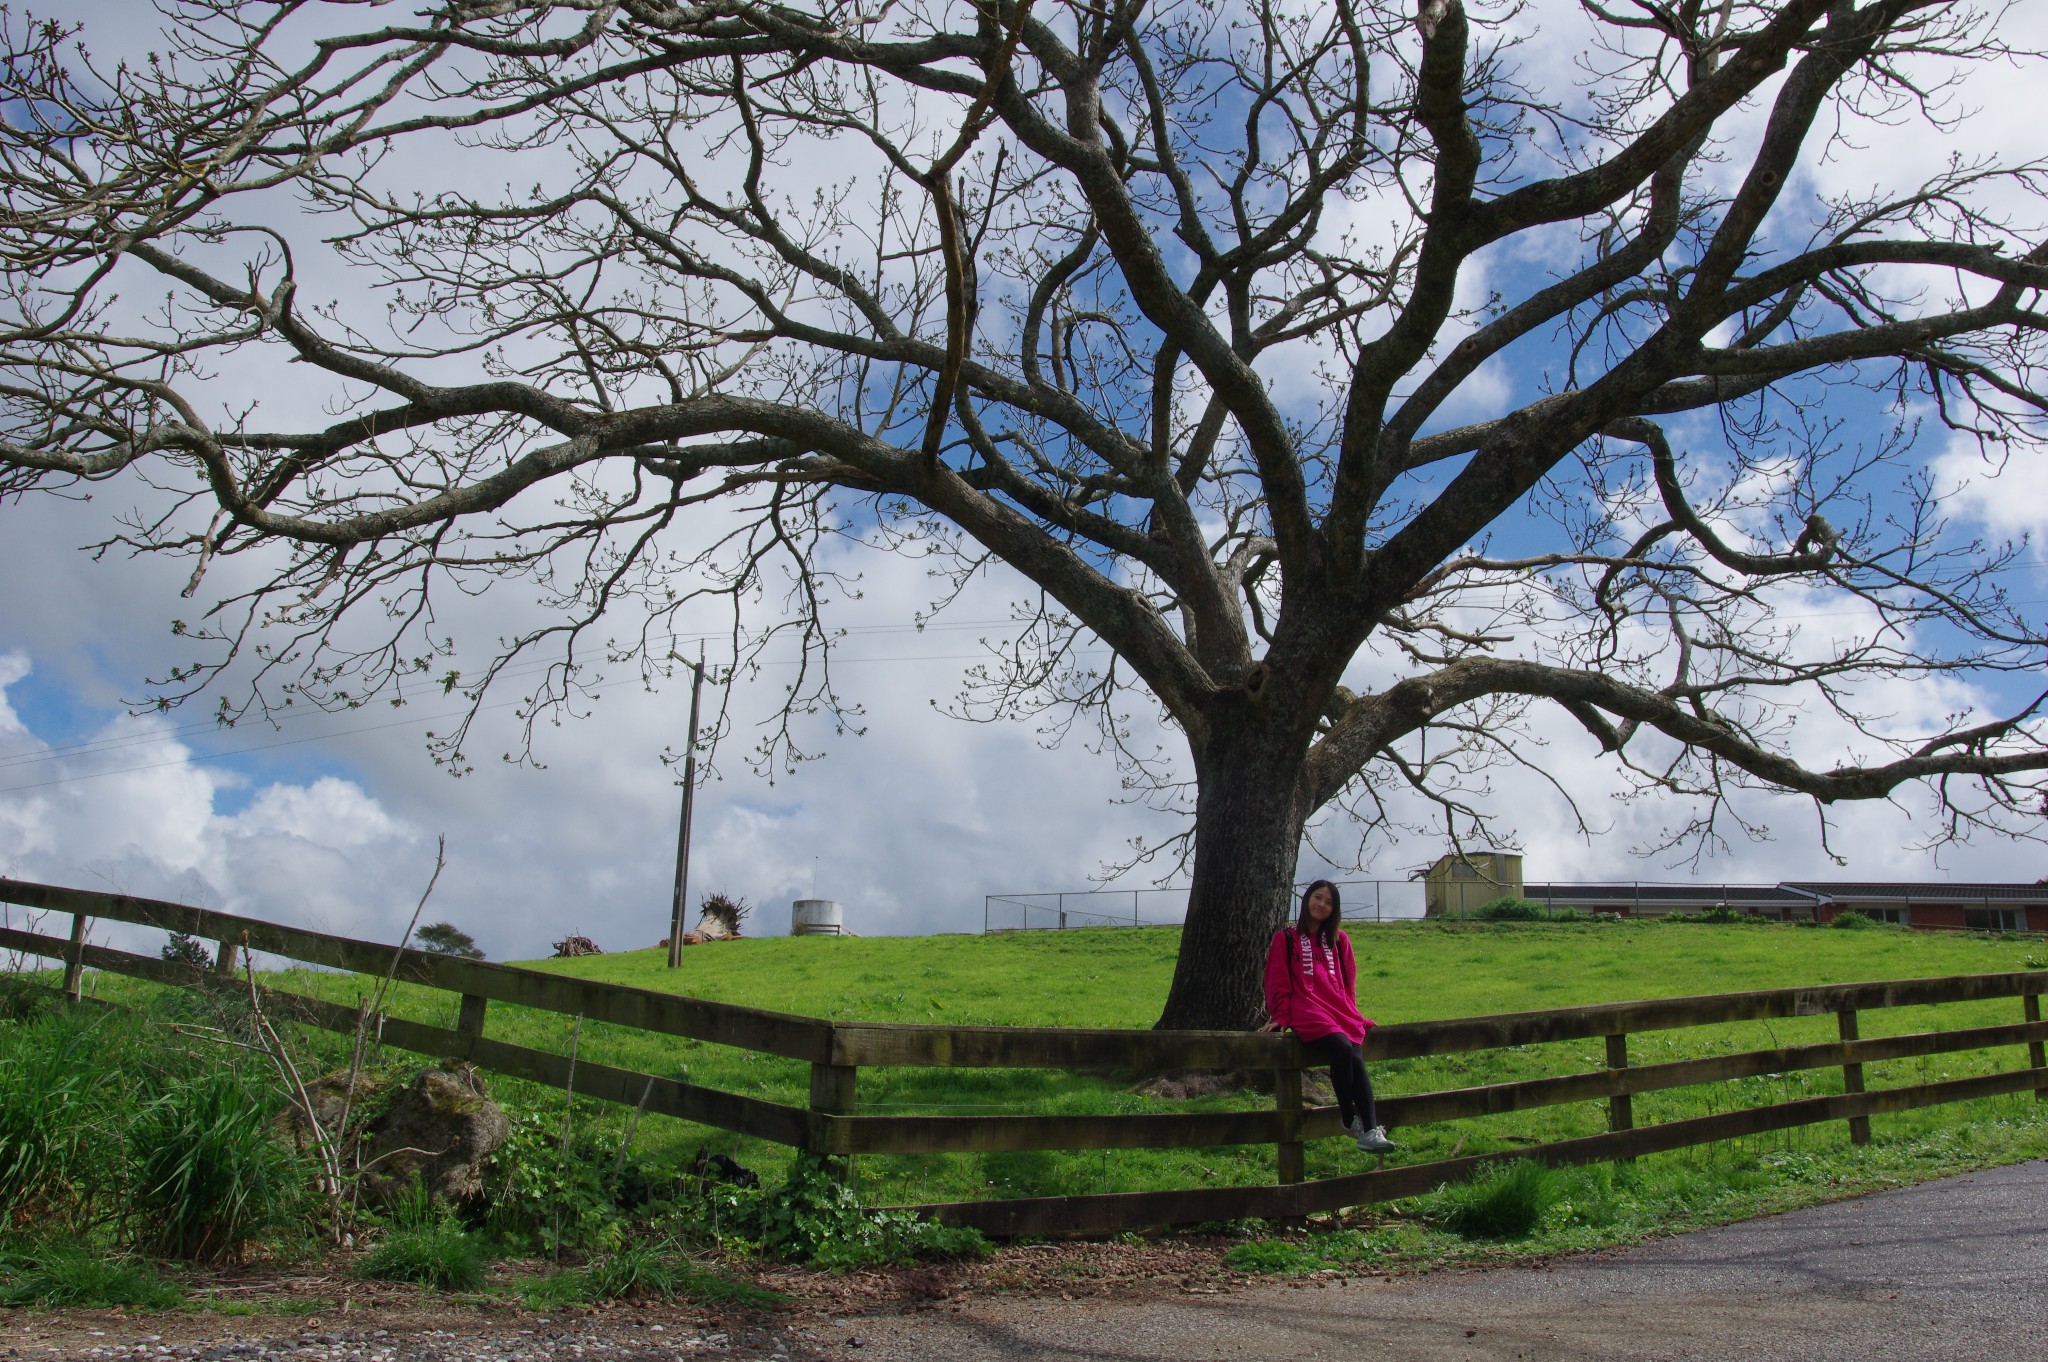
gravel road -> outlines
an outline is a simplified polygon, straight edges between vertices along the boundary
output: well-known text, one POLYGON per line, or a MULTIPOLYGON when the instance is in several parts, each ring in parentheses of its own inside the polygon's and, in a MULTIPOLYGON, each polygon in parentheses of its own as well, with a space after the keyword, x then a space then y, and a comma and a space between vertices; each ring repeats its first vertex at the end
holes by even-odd
POLYGON ((871 1320, 863 1324, 859 1356, 901 1362, 1218 1362, 1224 1359, 1456 1359, 1460 1362, 1620 1362, 1637 1359, 1766 1362, 2043 1362, 2048 1359, 2048 1161, 2037 1161, 1538 1267, 1261 1287, 1237 1294, 1120 1304, 990 1300, 951 1316, 871 1320))
MULTIPOLYGON (((778 1314, 726 1319, 680 1306, 621 1308, 560 1320, 433 1304, 306 1318, 171 1313, 133 1320, 110 1314, 0 1313, 0 1362, 55 1359, 125 1362, 833 1362, 1231 1362, 1241 1359, 1389 1359, 1393 1362, 1690 1362, 2048 1362, 2048 1161, 2036 1161, 1548 1265, 1389 1278, 1321 1277, 1220 1293, 1189 1275, 1184 1295, 1155 1275, 1149 1289, 1068 1300, 1045 1294, 948 1294, 935 1284, 921 1301, 815 1302, 778 1314)), ((1071 1250, 1113 1259, 1114 1245, 1071 1250)))

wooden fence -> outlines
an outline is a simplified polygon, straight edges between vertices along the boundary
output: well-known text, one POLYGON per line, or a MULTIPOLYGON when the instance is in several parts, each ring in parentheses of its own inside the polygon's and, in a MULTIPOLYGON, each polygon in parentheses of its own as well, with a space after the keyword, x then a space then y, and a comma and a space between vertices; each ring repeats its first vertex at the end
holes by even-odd
MULTIPOLYGON (((370 943, 177 904, 0 879, 0 902, 71 916, 68 937, 0 928, 0 948, 63 962, 65 992, 76 1000, 87 967, 188 988, 203 983, 206 970, 86 943, 91 918, 155 927, 220 943, 215 970, 230 971, 237 946, 323 967, 439 988, 461 998, 454 1030, 389 1016, 373 1019, 382 1043, 560 1087, 569 1082, 571 1058, 487 1037, 490 1003, 517 1005, 796 1059, 810 1064, 809 1104, 799 1107, 581 1060, 573 1062, 576 1093, 831 1155, 1275 1145, 1275 1184, 948 1203, 916 1209, 999 1236, 1098 1231, 1245 1217, 1286 1218, 1416 1194, 1465 1177, 1498 1154, 1435 1161, 1305 1181, 1304 1142, 1340 1134, 1336 1110, 1302 1105, 1303 1050, 1289 1037, 1255 1033, 950 1026, 835 1022, 370 943), (956 1116, 859 1114, 856 1091, 862 1066, 1271 1071, 1274 1109, 1177 1114, 956 1116)), ((1606 1066, 1586 1072, 1381 1099, 1382 1121, 1395 1128, 1593 1100, 1607 1103, 1608 1133, 1528 1147, 1517 1154, 1559 1165, 1621 1159, 1832 1120, 1847 1121, 1853 1141, 1868 1141, 1870 1116, 2021 1091, 2048 1101, 2048 1025, 2040 1017, 2048 970, 1718 994, 1381 1026, 1370 1033, 1368 1060, 1430 1056, 1601 1037, 1606 1066), (1843 1092, 1637 1127, 1631 1101, 1636 1094, 1823 1067, 1842 1070, 1843 1092), (1838 1040, 1659 1063, 1631 1064, 1628 1037, 1641 1032, 1834 1013, 1838 1040), (1858 1015, 1870 1010, 2017 997, 2020 1017, 2012 1023, 1861 1039, 1858 1015), (1865 1063, 2000 1047, 2024 1047, 2025 1063, 2012 1070, 1866 1092, 1865 1063)), ((355 1008, 267 989, 266 1005, 308 1024, 351 1033, 360 1021, 355 1008)))

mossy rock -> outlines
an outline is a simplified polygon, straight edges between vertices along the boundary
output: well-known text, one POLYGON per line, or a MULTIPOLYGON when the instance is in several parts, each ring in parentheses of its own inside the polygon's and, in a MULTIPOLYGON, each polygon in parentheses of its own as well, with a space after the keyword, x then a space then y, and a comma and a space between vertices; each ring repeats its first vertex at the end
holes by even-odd
POLYGON ((483 1166, 488 1156, 500 1147, 510 1134, 510 1122, 501 1108, 490 1099, 480 1074, 471 1066, 438 1067, 419 1071, 364 1133, 361 1143, 362 1191, 371 1205, 393 1206, 422 1188, 437 1202, 459 1204, 481 1194, 483 1166))
MULTIPOLYGON (((365 1068, 352 1077, 346 1068, 316 1078, 306 1087, 316 1121, 326 1137, 346 1139, 375 1119, 403 1081, 403 1075, 384 1070, 365 1068), (342 1132, 344 1119, 350 1130, 342 1132)), ((304 1114, 294 1105, 281 1117, 298 1147, 305 1148, 312 1136, 304 1114)))

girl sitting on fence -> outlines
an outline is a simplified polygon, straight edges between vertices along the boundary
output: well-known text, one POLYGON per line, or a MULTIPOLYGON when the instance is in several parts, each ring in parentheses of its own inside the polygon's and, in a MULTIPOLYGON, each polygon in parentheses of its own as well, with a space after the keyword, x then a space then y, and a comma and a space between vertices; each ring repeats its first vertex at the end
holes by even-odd
POLYGON ((1341 906, 1337 888, 1327 880, 1316 880, 1304 892, 1297 922, 1274 933, 1266 964, 1264 982, 1269 1021, 1264 1031, 1293 1030, 1311 1055, 1328 1065, 1343 1127, 1363 1152, 1383 1153, 1396 1148, 1377 1119, 1374 1095, 1363 1061, 1362 1046, 1366 1031, 1375 1023, 1361 1016, 1356 1001, 1356 965, 1348 935, 1341 930, 1341 906))

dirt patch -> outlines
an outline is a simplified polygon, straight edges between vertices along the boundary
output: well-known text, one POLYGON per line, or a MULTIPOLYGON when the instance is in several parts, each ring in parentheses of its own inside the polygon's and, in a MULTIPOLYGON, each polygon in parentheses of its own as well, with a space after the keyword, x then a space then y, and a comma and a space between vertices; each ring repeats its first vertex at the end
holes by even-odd
MULTIPOLYGON (((1222 1257, 1235 1240, 1208 1236, 1007 1246, 988 1260, 830 1273, 777 1265, 723 1264, 719 1270, 789 1298, 784 1305, 756 1309, 662 1300, 607 1303, 538 1313, 503 1299, 456 1298, 419 1288, 356 1278, 347 1254, 315 1264, 242 1266, 189 1277, 187 1307, 172 1312, 0 1310, 0 1357, 75 1357, 148 1343, 148 1350, 291 1343, 295 1339, 460 1336, 482 1345, 563 1331, 582 1341, 719 1339, 716 1351, 729 1357, 807 1357, 797 1336, 870 1317, 957 1313, 996 1298, 1126 1302, 1231 1293, 1252 1280, 1225 1267, 1222 1257)), ((493 1269, 494 1284, 546 1270, 546 1264, 510 1262, 493 1269)))
POLYGON ((549 1312, 530 1311, 513 1302, 453 1298, 421 1288, 363 1281, 347 1273, 249 1268, 193 1282, 190 1304, 173 1311, 0 1310, 0 1358, 78 1357, 143 1353, 224 1356, 237 1345, 261 1346, 262 1356, 291 1354, 295 1348, 362 1342, 376 1349, 398 1346, 400 1340, 441 1340, 433 1356, 553 1355, 545 1336, 555 1333, 577 1344, 713 1341, 704 1351, 742 1358, 789 1356, 782 1340, 792 1308, 758 1309, 709 1306, 689 1301, 614 1302, 549 1312))
MULTIPOLYGON (((1134 1093, 1160 1100, 1179 1101, 1249 1091, 1271 1093, 1273 1086, 1273 1074, 1263 1071, 1172 1070, 1149 1078, 1131 1088, 1134 1093)), ((1302 1093, 1304 1101, 1310 1106, 1329 1105, 1334 1102, 1334 1092, 1322 1070, 1309 1070, 1302 1073, 1302 1093)))
POLYGON ((1128 1300, 1196 1294, 1216 1294, 1248 1285, 1249 1278, 1226 1267, 1222 1257, 1237 1240, 1193 1235, 1154 1240, 1073 1242, 1007 1247, 986 1261, 856 1271, 838 1275, 785 1268, 761 1270, 755 1280, 796 1299, 798 1310, 846 1315, 961 1309, 978 1297, 1007 1296, 1063 1299, 1106 1298, 1128 1300))
POLYGON ((1162 1100, 1178 1101, 1238 1092, 1252 1085, 1249 1077, 1243 1073, 1197 1070, 1175 1070, 1158 1075, 1136 1085, 1132 1091, 1140 1095, 1162 1100))

